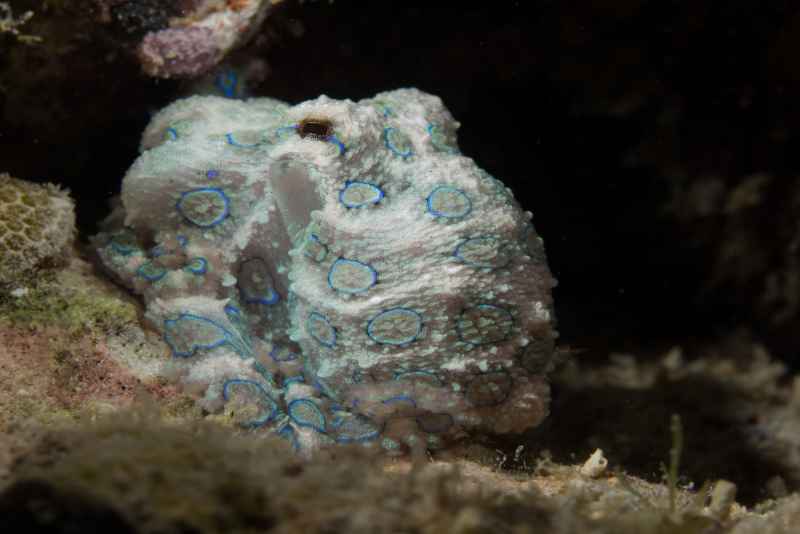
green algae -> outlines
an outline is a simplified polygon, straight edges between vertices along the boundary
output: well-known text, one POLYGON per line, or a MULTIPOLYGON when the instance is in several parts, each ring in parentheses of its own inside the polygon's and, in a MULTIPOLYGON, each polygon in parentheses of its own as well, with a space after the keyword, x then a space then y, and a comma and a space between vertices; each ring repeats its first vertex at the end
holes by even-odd
POLYGON ((38 279, 16 296, 8 293, 0 293, 0 321, 16 327, 36 328, 58 327, 72 333, 90 331, 96 333, 112 333, 127 325, 134 324, 138 321, 139 312, 135 303, 107 284, 89 278, 81 273, 66 271, 42 271, 38 279))

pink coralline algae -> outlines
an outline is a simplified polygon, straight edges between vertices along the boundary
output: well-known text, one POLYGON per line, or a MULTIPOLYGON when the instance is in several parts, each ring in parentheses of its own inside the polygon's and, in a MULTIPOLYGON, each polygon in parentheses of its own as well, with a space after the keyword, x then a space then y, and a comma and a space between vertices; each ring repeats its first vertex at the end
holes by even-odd
POLYGON ((124 179, 121 206, 95 241, 102 263, 120 281, 144 299, 147 321, 160 332, 172 355, 170 371, 210 413, 227 413, 244 427, 278 433, 306 452, 334 443, 358 443, 397 452, 420 447, 437 448, 474 433, 519 433, 535 426, 548 414, 548 382, 555 337, 551 292, 553 284, 541 240, 509 189, 460 153, 455 140, 456 123, 437 97, 412 89, 400 89, 355 103, 322 97, 292 107, 267 97, 242 101, 213 97, 194 97, 178 101, 155 116, 143 135, 141 154, 124 179))
POLYGON ((217 46, 213 39, 212 29, 204 27, 190 27, 175 29, 166 29, 146 35, 138 49, 138 54, 146 73, 152 76, 171 77, 193 77, 203 74, 215 66, 222 55, 222 51, 217 46))
POLYGON ((222 61, 229 52, 242 45, 254 35, 274 4, 281 0, 171 0, 163 2, 156 0, 97 0, 101 13, 101 19, 116 22, 126 33, 145 33, 136 50, 140 62, 145 73, 153 77, 168 78, 194 78, 209 72, 222 61))

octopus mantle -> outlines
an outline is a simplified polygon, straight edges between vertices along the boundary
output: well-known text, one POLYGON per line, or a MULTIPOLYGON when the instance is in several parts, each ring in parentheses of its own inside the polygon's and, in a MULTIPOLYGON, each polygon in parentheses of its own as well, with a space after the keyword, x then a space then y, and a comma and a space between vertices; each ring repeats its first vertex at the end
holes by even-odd
POLYGON ((266 97, 242 101, 213 97, 194 97, 176 102, 155 116, 143 135, 141 154, 123 180, 122 205, 95 241, 103 265, 145 301, 147 320, 160 331, 173 356, 164 369, 194 392, 207 410, 228 412, 241 426, 268 429, 289 438, 297 448, 308 452, 326 444, 359 442, 397 452, 416 446, 436 447, 469 433, 521 432, 538 424, 548 414, 549 390, 545 376, 551 364, 554 340, 550 274, 540 238, 508 189, 458 152, 455 137, 456 123, 437 97, 412 89, 400 89, 358 103, 321 98, 292 106, 266 97))

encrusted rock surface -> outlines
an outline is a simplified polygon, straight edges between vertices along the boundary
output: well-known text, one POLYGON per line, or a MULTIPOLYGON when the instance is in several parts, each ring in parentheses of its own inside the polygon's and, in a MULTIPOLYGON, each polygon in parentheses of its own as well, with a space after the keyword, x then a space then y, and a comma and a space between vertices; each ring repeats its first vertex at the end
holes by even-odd
POLYGON ((51 184, 40 185, 14 178, 7 174, 0 172, 0 289, 12 285, 22 286, 28 274, 44 263, 53 265, 64 264, 69 256, 75 233, 75 222, 74 203, 66 192, 51 184))
MULTIPOLYGON (((165 18, 166 27, 147 32, 137 48, 137 55, 145 73, 151 76, 163 78, 192 78, 209 72, 232 50, 244 43, 257 31, 272 6, 281 0, 182 0, 169 6, 180 16, 165 18)), ((147 13, 140 15, 137 10, 141 10, 136 2, 121 2, 120 6, 110 7, 112 16, 125 9, 123 21, 148 20, 147 13)), ((155 9, 155 17, 164 17, 159 9, 155 9)))

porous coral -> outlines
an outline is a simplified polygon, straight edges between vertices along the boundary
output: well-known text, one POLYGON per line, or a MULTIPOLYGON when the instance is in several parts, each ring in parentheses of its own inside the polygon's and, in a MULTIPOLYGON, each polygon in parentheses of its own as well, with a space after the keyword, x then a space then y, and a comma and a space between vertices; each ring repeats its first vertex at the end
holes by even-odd
POLYGON ((233 412, 244 427, 271 427, 308 451, 328 443, 375 442, 389 450, 440 445, 469 432, 501 433, 520 432, 538 424, 546 416, 550 392, 546 382, 554 341, 550 277, 541 240, 508 189, 460 153, 455 142, 456 123, 435 96, 405 88, 356 103, 321 98, 292 107, 266 97, 243 102, 213 97, 196 97, 179 101, 157 115, 143 134, 142 153, 123 182, 124 223, 96 237, 100 259, 121 281, 145 298, 148 319, 163 333, 185 383, 204 392, 203 404, 208 410, 233 412))
POLYGON ((67 192, 51 184, 40 185, 16 179, 5 173, 0 173, 0 287, 16 284, 24 284, 24 278, 39 266, 46 264, 55 265, 64 260, 73 241, 75 225, 74 205, 67 192))

